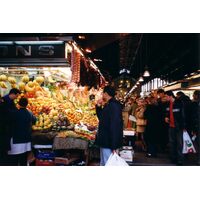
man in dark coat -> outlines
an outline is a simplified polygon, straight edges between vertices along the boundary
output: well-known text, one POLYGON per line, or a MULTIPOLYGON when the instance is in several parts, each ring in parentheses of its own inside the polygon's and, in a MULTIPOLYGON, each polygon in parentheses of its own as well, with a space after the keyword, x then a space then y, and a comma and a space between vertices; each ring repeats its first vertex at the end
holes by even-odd
POLYGON ((158 123, 160 123, 160 133, 158 137, 159 141, 159 143, 158 145, 160 149, 161 153, 165 153, 167 148, 168 140, 168 124, 166 123, 165 122, 166 107, 168 106, 168 102, 166 100, 165 91, 163 89, 159 89, 157 92, 157 101, 160 115, 161 115, 158 123))
POLYGON ((144 135, 147 147, 147 157, 157 157, 157 149, 159 141, 159 135, 162 134, 161 131, 161 120, 162 120, 160 111, 156 100, 154 97, 150 97, 149 99, 148 97, 148 104, 144 113, 144 117, 147 121, 147 123, 144 135))
POLYGON ((197 152, 197 164, 200 165, 200 91, 196 90, 195 92, 194 90, 193 97, 193 101, 191 105, 191 120, 192 118, 191 123, 192 121, 191 126, 192 135, 196 135, 197 137, 197 145, 198 143, 197 149, 198 147, 197 152))
POLYGON ((183 104, 181 100, 175 98, 175 97, 172 91, 167 91, 166 94, 168 98, 169 103, 167 108, 166 109, 166 116, 165 120, 169 125, 169 139, 170 157, 172 162, 177 164, 178 165, 183 165, 184 157, 183 152, 182 154, 183 144, 183 132, 186 128, 185 117, 185 113, 183 104))
POLYGON ((123 138, 123 126, 122 109, 122 105, 114 98, 115 94, 115 90, 111 87, 110 86, 106 86, 103 91, 103 95, 102 100, 99 100, 96 106, 96 110, 99 121, 98 133, 97 134, 96 143, 100 148, 100 165, 103 166, 105 165, 108 159, 111 154, 116 152, 116 150, 122 146, 123 138))
POLYGON ((191 128, 193 119, 192 118, 192 114, 191 110, 192 106, 191 107, 192 102, 188 96, 186 95, 181 91, 180 91, 176 93, 176 98, 179 99, 182 103, 184 108, 185 114, 185 119, 186 127, 185 127, 188 133, 191 134, 191 128))
POLYGON ((10 142, 11 146, 11 150, 9 151, 8 152, 10 165, 13 166, 18 166, 18 165, 22 166, 26 166, 27 162, 28 152, 31 151, 31 142, 32 126, 36 121, 36 117, 29 111, 26 108, 28 104, 28 99, 23 97, 19 100, 18 104, 19 106, 19 110, 15 111, 11 116, 13 121, 13 132, 12 137, 10 142))
POLYGON ((17 109, 15 105, 14 101, 18 96, 20 93, 20 91, 19 90, 14 88, 10 90, 9 94, 8 94, 3 97, 2 98, 0 104, 0 166, 3 165, 8 165, 7 160, 8 159, 7 155, 7 151, 10 150, 10 140, 12 136, 12 129, 11 131, 12 126, 10 118, 13 112, 17 109))

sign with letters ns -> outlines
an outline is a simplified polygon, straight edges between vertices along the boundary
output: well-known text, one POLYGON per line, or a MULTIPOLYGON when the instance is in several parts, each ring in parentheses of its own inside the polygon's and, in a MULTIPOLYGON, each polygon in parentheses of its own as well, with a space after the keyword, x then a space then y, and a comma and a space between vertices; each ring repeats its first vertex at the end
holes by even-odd
POLYGON ((23 41, 17 42, 6 42, 0 41, 0 59, 11 58, 16 58, 14 59, 21 58, 65 58, 65 43, 61 41, 29 41, 21 42, 23 41))

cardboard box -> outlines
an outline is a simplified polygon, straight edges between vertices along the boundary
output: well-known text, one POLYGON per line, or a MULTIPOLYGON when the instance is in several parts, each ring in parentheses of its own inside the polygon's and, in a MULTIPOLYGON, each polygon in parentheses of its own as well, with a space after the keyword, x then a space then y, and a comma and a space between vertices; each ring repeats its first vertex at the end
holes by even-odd
POLYGON ((36 159, 36 161, 35 165, 38 166, 54 166, 55 164, 53 160, 46 160, 36 159))
POLYGON ((125 161, 129 162, 133 162, 133 158, 134 152, 132 148, 133 147, 122 147, 126 149, 123 149, 120 151, 119 152, 120 157, 124 159, 125 161))
POLYGON ((123 131, 123 135, 126 136, 135 136, 135 130, 131 129, 124 129, 123 131))

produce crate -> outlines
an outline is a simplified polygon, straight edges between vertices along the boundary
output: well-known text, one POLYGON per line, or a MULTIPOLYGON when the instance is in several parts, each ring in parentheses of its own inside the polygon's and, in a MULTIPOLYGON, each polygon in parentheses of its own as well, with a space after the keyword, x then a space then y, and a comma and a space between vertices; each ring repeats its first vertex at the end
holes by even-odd
POLYGON ((134 152, 133 148, 129 146, 123 146, 123 147, 119 152, 120 157, 124 159, 125 161, 129 162, 133 162, 133 158, 134 152))
POLYGON ((55 166, 55 164, 53 160, 48 160, 36 159, 35 162, 35 166, 55 166))
POLYGON ((55 153, 53 152, 38 152, 35 157, 40 160, 54 160, 55 156, 55 153))
POLYGON ((75 152, 71 150, 71 151, 68 152, 61 156, 60 154, 60 156, 56 156, 54 161, 56 165, 69 165, 73 162, 79 160, 81 157, 80 152, 75 151, 75 152))

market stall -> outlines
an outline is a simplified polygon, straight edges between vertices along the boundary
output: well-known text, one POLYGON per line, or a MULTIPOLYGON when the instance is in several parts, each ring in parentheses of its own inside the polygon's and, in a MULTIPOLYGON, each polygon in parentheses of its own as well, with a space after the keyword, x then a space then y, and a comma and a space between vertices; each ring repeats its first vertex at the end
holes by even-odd
POLYGON ((98 121, 95 111, 95 103, 101 95, 101 89, 95 89, 94 87, 80 86, 80 82, 81 58, 86 63, 86 67, 93 70, 100 77, 98 85, 103 84, 103 77, 96 66, 91 60, 86 58, 73 41, 66 44, 62 42, 45 41, 45 42, 28 41, 26 42, 15 42, 3 44, 0 43, 0 47, 2 47, 4 52, 0 52, 0 80, 1 96, 5 95, 12 88, 17 88, 22 92, 19 98, 23 96, 29 98, 29 103, 28 108, 37 118, 36 124, 32 126, 33 134, 33 145, 51 145, 53 146, 52 150, 63 149, 81 149, 87 152, 88 148, 88 141, 94 140, 97 129, 98 121), (7 54, 6 49, 11 52, 14 54, 7 54), (93 98, 90 98, 92 94, 93 98))

